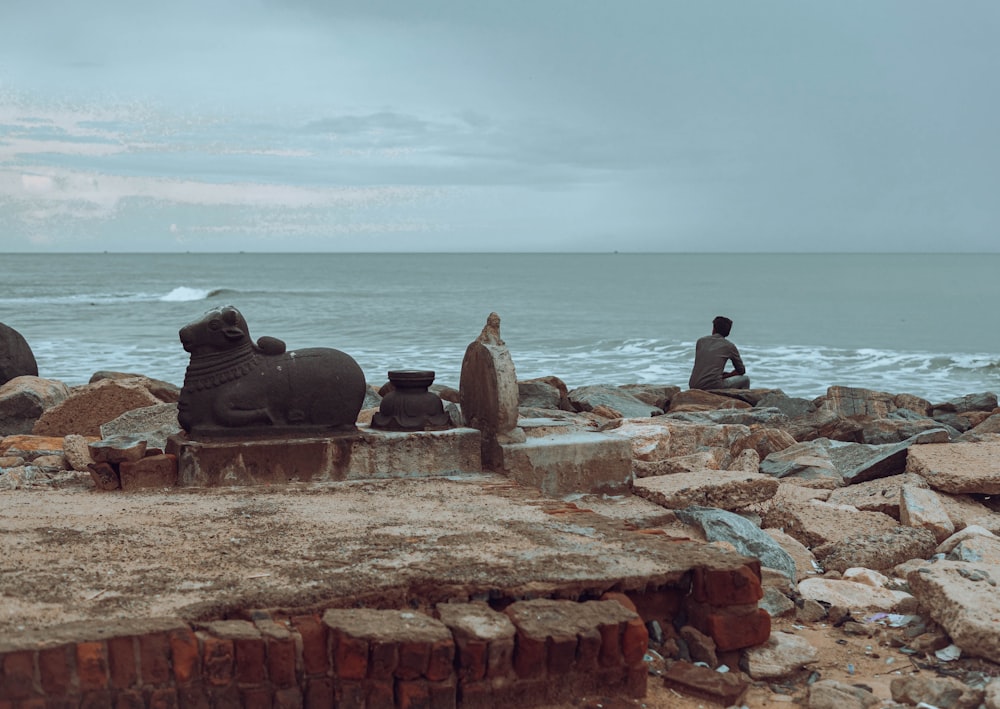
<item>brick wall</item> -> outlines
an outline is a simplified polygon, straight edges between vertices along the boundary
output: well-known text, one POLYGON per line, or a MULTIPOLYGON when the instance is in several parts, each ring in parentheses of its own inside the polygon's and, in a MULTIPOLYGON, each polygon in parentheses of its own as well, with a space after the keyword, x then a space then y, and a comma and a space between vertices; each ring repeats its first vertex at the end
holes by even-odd
POLYGON ((176 707, 180 709, 208 707, 530 707, 590 694, 644 697, 648 675, 643 658, 648 642, 645 620, 670 621, 676 612, 714 638, 720 649, 736 649, 766 641, 771 626, 756 604, 760 597, 759 567, 749 566, 731 570, 695 569, 688 588, 659 588, 585 601, 538 599, 512 602, 500 611, 478 602, 438 604, 433 614, 406 610, 344 609, 284 617, 254 611, 249 618, 190 624, 174 619, 69 624, 42 636, 0 639, 0 709, 59 707, 176 707))

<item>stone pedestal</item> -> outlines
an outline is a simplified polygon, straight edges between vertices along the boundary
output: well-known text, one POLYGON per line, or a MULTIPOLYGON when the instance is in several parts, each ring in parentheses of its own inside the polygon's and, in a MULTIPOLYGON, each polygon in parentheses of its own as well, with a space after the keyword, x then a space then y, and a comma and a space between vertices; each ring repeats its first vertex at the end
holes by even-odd
POLYGON ((167 451, 178 457, 178 486, 233 486, 298 482, 331 482, 347 480, 424 477, 480 472, 480 432, 474 429, 460 428, 438 431, 410 432, 374 431, 362 425, 354 432, 319 438, 283 438, 241 440, 191 441, 181 434, 168 439, 167 451))

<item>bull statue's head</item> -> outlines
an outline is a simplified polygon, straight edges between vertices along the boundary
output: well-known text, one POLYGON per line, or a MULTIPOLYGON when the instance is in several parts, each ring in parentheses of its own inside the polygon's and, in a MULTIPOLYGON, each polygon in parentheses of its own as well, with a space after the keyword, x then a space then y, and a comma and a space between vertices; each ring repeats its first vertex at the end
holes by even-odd
POLYGON ((208 311, 199 319, 188 324, 178 332, 184 350, 194 355, 228 351, 250 341, 248 326, 242 314, 233 306, 228 305, 208 311))

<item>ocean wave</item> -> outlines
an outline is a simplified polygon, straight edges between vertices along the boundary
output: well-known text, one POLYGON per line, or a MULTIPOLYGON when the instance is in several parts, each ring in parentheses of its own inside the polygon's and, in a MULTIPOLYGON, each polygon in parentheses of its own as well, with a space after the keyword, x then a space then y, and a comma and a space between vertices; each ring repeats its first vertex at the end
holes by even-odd
POLYGON ((221 288, 209 289, 192 288, 185 286, 178 286, 168 293, 159 298, 160 301, 169 302, 186 302, 204 300, 233 291, 221 288))

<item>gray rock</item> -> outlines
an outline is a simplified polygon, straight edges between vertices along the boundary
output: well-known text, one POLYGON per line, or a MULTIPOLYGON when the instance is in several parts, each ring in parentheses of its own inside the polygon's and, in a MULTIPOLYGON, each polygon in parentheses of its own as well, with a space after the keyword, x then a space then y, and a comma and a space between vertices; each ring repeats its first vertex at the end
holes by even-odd
POLYGON ((990 412, 998 407, 998 401, 997 394, 990 392, 985 392, 966 395, 961 397, 955 398, 940 404, 934 404, 932 414, 936 416, 937 412, 963 413, 975 411, 985 411, 990 412))
POLYGON ((764 589, 764 597, 759 601, 758 606, 766 611, 772 618, 794 614, 796 610, 795 603, 779 590, 773 587, 768 587, 764 589))
POLYGON ((59 405, 70 396, 70 389, 62 382, 24 375, 14 378, 0 386, 0 436, 31 433, 35 424, 45 411, 59 405))
POLYGON ((122 437, 140 437, 145 439, 149 448, 165 449, 167 437, 181 432, 181 428, 177 420, 177 403, 165 403, 157 405, 131 410, 100 426, 101 437, 107 439, 122 437))
POLYGON ((903 473, 847 486, 832 491, 827 500, 830 504, 849 505, 863 511, 874 511, 884 513, 898 520, 900 515, 899 502, 903 485, 930 487, 923 478, 914 474, 903 473))
POLYGON ((559 410, 562 396, 558 388, 547 382, 540 380, 517 381, 518 393, 518 407, 559 410))
POLYGON ((671 419, 696 423, 737 424, 749 426, 758 425, 776 428, 780 428, 786 424, 788 420, 786 415, 776 408, 755 408, 749 409, 720 409, 707 411, 681 412, 667 414, 671 419))
POLYGON ((663 411, 658 407, 650 405, 616 386, 608 385, 592 385, 578 388, 570 391, 568 396, 569 400, 578 411, 592 411, 595 407, 604 406, 619 412, 623 418, 644 418, 661 415, 663 411))
POLYGON ((830 441, 825 438, 812 441, 798 443, 783 450, 771 453, 761 461, 760 472, 777 478, 794 477, 806 479, 827 478, 841 479, 840 471, 830 458, 830 441))
POLYGON ((737 514, 723 510, 693 506, 676 512, 677 516, 681 521, 701 527, 708 541, 724 541, 730 543, 742 554, 758 558, 763 566, 780 571, 794 582, 796 578, 795 562, 789 554, 773 539, 758 527, 737 514))
POLYGON ((912 705, 924 704, 945 709, 976 709, 984 699, 984 691, 966 685, 956 679, 949 677, 933 677, 921 675, 911 675, 895 678, 891 681, 890 689, 893 700, 912 705))
POLYGON ((629 384, 618 387, 622 390, 649 404, 666 411, 672 398, 681 391, 680 387, 672 385, 629 384))
POLYGON ((775 408, 782 412, 786 417, 790 419, 810 414, 816 411, 816 405, 810 400, 801 398, 789 397, 780 392, 770 392, 759 400, 757 405, 760 407, 768 407, 775 408))
POLYGON ((0 385, 20 376, 38 377, 38 370, 36 361, 29 345, 21 334, 7 325, 0 323, 0 385))
POLYGON ((756 680, 779 679, 790 675, 818 658, 818 650, 803 637, 789 633, 777 631, 771 634, 767 643, 746 649, 745 654, 748 674, 756 680))

